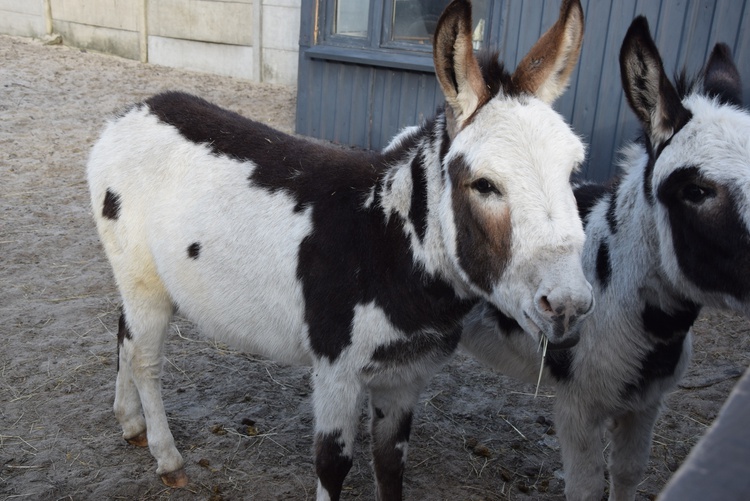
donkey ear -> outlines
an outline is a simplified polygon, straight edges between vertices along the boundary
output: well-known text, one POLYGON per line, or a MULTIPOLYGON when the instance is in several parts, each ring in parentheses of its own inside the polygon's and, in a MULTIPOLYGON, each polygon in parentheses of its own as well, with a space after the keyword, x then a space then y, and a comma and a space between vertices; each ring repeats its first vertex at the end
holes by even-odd
POLYGON ((620 75, 622 79, 622 87, 630 105, 640 121, 653 146, 657 148, 668 140, 690 120, 691 113, 683 107, 677 92, 664 71, 664 67, 648 26, 648 22, 645 17, 639 16, 631 23, 620 50, 620 75))
POLYGON ((433 56, 436 75, 448 103, 450 113, 446 113, 448 117, 448 132, 452 138, 460 131, 466 121, 475 111, 489 100, 490 96, 488 88, 482 76, 480 68, 473 53, 471 7, 469 0, 454 0, 444 11, 437 25, 433 42, 434 52, 433 56))
POLYGON ((522 60, 513 75, 512 80, 520 90, 533 94, 546 103, 550 104, 562 94, 567 87, 570 76, 579 59, 584 31, 584 17, 582 8, 579 0, 564 0, 561 6, 559 18, 553 26, 545 32, 522 60))
POLYGON ((735 105, 739 107, 743 105, 741 78, 739 73, 733 61, 730 48, 725 43, 719 43, 715 45, 704 70, 704 78, 703 85, 705 94, 709 96, 718 98, 721 103, 735 105))
POLYGON ((664 72, 663 63, 650 33, 648 22, 645 17, 639 16, 632 23, 625 37, 620 53, 620 66, 623 89, 631 107, 642 123, 652 145, 656 149, 672 137, 691 118, 691 113, 683 107, 677 92, 664 72))

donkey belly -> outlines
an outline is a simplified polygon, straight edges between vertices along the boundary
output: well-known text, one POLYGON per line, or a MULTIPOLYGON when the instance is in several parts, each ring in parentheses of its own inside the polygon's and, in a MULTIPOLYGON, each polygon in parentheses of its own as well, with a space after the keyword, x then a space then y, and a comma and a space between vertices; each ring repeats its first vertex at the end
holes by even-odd
POLYGON ((249 185, 249 165, 228 160, 227 175, 216 180, 215 172, 207 173, 205 169, 192 169, 191 175, 153 215, 148 237, 158 272, 179 310, 200 326, 202 330, 239 348, 289 363, 310 363, 304 317, 304 302, 301 284, 296 276, 299 244, 311 230, 310 209, 294 213, 294 200, 281 192, 272 193, 249 185), (180 207, 175 214, 174 206, 180 207))
MULTIPOLYGON (((309 363, 304 322, 302 287, 296 277, 297 265, 297 249, 309 226, 309 217, 305 214, 293 216, 289 205, 288 217, 281 221, 274 215, 280 211, 278 203, 274 205, 271 214, 263 214, 252 209, 269 209, 268 200, 255 200, 241 210, 235 210, 232 217, 219 223, 208 216, 221 214, 212 207, 209 213, 189 210, 173 221, 163 221, 153 227, 165 230, 150 237, 157 268, 169 292, 180 311, 198 324, 204 332, 220 338, 233 346, 287 363, 309 363)), ((261 199, 269 197, 259 194, 261 199)))

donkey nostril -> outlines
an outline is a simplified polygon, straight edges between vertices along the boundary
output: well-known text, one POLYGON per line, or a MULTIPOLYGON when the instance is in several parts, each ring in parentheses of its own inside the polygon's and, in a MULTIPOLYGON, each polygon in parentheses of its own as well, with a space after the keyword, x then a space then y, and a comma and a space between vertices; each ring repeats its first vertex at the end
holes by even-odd
POLYGON ((547 296, 542 296, 538 301, 540 310, 544 312, 551 313, 553 313, 553 309, 549 301, 547 296))

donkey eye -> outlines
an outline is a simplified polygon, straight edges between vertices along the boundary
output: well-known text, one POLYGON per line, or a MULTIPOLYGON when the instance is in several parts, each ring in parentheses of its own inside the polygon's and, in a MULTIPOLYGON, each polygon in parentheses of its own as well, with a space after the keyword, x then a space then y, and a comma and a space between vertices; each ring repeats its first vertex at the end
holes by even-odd
POLYGON ((700 203, 710 196, 712 196, 712 192, 708 189, 692 183, 685 186, 682 190, 682 196, 683 200, 696 204, 700 203))
POLYGON ((485 178, 480 178, 472 183, 471 186, 472 188, 482 194, 496 193, 501 194, 490 181, 485 178))

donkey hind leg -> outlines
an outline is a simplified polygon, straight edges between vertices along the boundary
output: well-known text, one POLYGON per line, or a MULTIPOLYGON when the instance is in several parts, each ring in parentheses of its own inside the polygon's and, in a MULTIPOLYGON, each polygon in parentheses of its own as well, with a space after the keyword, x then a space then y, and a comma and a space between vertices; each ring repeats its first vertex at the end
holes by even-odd
POLYGON ((393 388, 383 388, 379 387, 370 389, 371 430, 373 463, 377 485, 376 499, 381 500, 402 500, 402 486, 413 414, 420 392, 422 385, 393 388))
POLYGON ((558 437, 561 447, 565 480, 565 491, 566 499, 581 501, 601 501, 605 486, 604 473, 604 460, 602 440, 602 425, 600 421, 586 414, 585 407, 581 406, 574 400, 569 402, 565 400, 563 395, 559 395, 556 405, 555 422, 558 437))
POLYGON ((611 439, 611 451, 609 459, 610 481, 611 482, 609 501, 632 501, 635 497, 637 487, 644 477, 648 462, 652 439, 653 430, 662 403, 658 402, 648 409, 630 412, 619 416, 614 419, 609 428, 611 439))
POLYGON ((139 395, 145 419, 145 428, 149 450, 157 461, 157 472, 166 485, 172 487, 184 487, 188 480, 183 468, 183 458, 177 450, 167 420, 162 398, 160 377, 163 363, 163 349, 168 325, 172 315, 172 302, 163 290, 145 294, 141 288, 136 299, 123 292, 124 310, 123 318, 124 330, 119 351, 119 366, 114 409, 126 439, 136 436, 136 443, 142 442, 143 423, 140 419, 139 395))
POLYGON ((129 363, 123 360, 125 356, 122 346, 126 339, 131 341, 132 337, 123 312, 119 318, 118 335, 118 351, 117 374, 114 406, 114 413, 123 431, 123 438, 130 444, 143 447, 147 446, 146 423, 142 413, 140 398, 132 377, 129 363))
POLYGON ((361 409, 362 384, 356 374, 344 367, 345 363, 339 359, 331 364, 322 361, 315 364, 312 380, 313 384, 313 405, 315 421, 314 454, 316 473, 318 478, 317 489, 317 501, 337 501, 340 497, 344 480, 352 466, 354 445, 361 409))

